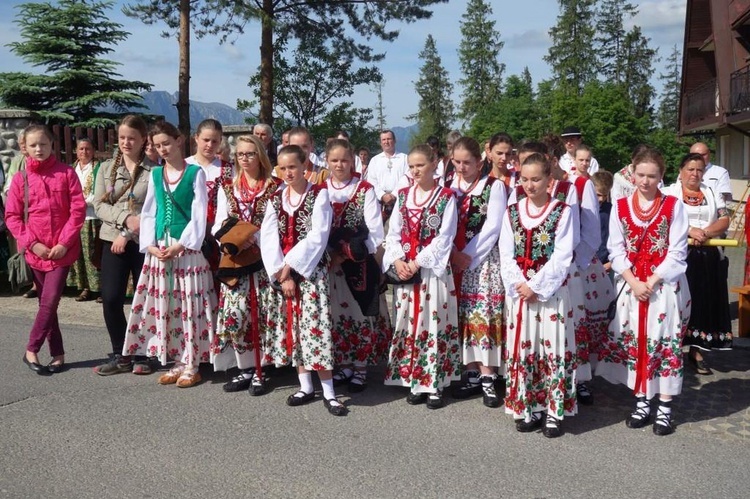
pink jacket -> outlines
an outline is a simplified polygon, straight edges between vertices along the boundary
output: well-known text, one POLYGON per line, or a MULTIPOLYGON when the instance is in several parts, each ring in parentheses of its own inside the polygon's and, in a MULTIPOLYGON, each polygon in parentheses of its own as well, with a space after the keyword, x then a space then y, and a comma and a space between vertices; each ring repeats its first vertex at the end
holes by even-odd
POLYGON ((28 160, 26 170, 29 186, 29 204, 28 223, 24 224, 24 175, 20 172, 13 177, 7 200, 6 213, 6 224, 20 247, 27 248, 38 242, 51 248, 60 243, 67 248, 66 254, 58 260, 44 260, 30 250, 26 251, 26 262, 35 270, 48 271, 61 267, 69 266, 76 261, 80 253, 80 231, 85 220, 86 204, 78 177, 74 170, 64 163, 54 160, 40 163, 28 160))

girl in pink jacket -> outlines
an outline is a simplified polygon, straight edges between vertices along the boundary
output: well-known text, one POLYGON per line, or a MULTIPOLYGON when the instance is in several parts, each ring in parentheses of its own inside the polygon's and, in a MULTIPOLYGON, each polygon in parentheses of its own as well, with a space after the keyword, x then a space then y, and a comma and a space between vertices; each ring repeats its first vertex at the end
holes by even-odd
POLYGON ((28 157, 25 170, 14 176, 8 195, 6 211, 6 224, 18 243, 19 251, 25 251, 25 258, 33 273, 33 279, 38 291, 39 309, 31 331, 23 362, 40 375, 48 375, 62 371, 64 367, 64 353, 62 337, 58 321, 57 310, 70 265, 78 258, 80 251, 80 231, 85 220, 86 206, 81 186, 75 171, 52 155, 53 136, 44 125, 30 125, 25 131, 28 157), (48 366, 39 364, 38 353, 46 339, 49 343, 52 360, 48 366), (26 187, 28 190, 28 214, 26 219, 24 211, 26 187))

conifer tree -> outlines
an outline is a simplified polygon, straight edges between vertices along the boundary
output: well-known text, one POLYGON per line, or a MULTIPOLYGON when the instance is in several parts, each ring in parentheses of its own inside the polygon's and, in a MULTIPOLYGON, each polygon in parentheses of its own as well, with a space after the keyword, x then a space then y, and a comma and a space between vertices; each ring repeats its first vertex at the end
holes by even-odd
POLYGON ((152 85, 139 81, 123 80, 116 70, 120 63, 103 58, 113 52, 114 46, 129 36, 120 24, 110 20, 111 0, 60 0, 55 3, 27 3, 18 5, 18 14, 15 21, 20 30, 22 40, 9 44, 10 49, 27 63, 41 69, 43 74, 19 73, 0 73, 0 97, 6 105, 34 110, 49 122, 64 123, 79 126, 107 126, 115 123, 115 115, 102 110, 109 105, 122 113, 129 108, 142 106, 142 100, 138 92, 149 91, 152 85))
POLYGON ((597 56, 597 66, 599 74, 603 81, 617 83, 622 83, 624 79, 625 67, 626 38, 625 21, 633 18, 638 12, 637 8, 629 2, 620 0, 602 0, 596 11, 595 17, 596 21, 596 35, 594 39, 597 56))
POLYGON ((668 130, 676 133, 679 129, 679 104, 681 85, 682 57, 678 48, 675 44, 666 62, 665 72, 660 74, 659 79, 662 83, 663 89, 660 95, 660 102, 657 115, 657 121, 662 129, 668 130))
POLYGON ((650 81, 653 71, 653 64, 657 52, 649 46, 650 39, 641 34, 640 26, 634 26, 626 35, 623 41, 624 78, 623 83, 626 89, 636 117, 641 117, 647 114, 652 115, 653 111, 651 102, 656 92, 650 81))
POLYGON ((552 45, 544 59, 551 67, 554 81, 557 87, 565 90, 567 95, 580 96, 583 92, 585 85, 596 77, 596 58, 593 45, 594 33, 594 5, 597 0, 559 0, 560 8, 560 13, 557 18, 557 23, 549 32, 552 39, 552 45))
POLYGON ((405 119, 416 120, 419 130, 412 138, 412 143, 423 143, 426 138, 432 134, 442 138, 450 131, 452 123, 455 117, 452 96, 453 87, 449 79, 447 70, 443 66, 432 35, 428 35, 424 48, 419 54, 419 59, 423 61, 419 78, 415 84, 415 89, 419 97, 418 111, 414 115, 410 115, 405 119))
POLYGON ((499 53, 504 44, 500 39, 500 34, 495 28, 495 21, 491 19, 493 14, 491 5, 484 0, 469 0, 466 10, 460 23, 462 38, 458 51, 459 60, 462 77, 458 80, 463 89, 459 117, 468 123, 480 112, 500 97, 502 84, 502 77, 505 65, 498 61, 499 53))

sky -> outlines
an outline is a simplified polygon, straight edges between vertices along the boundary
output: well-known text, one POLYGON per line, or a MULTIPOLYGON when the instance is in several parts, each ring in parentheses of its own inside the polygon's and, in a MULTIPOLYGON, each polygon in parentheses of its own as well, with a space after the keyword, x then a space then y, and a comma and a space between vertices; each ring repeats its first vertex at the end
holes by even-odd
MULTIPOLYGON (((444 66, 454 82, 461 79, 457 51, 461 38, 459 21, 466 8, 466 0, 451 0, 446 4, 435 5, 431 20, 411 24, 397 23, 390 26, 400 30, 399 38, 392 43, 372 42, 375 49, 387 54, 379 66, 385 79, 384 98, 386 122, 389 127, 410 125, 405 117, 416 112, 418 100, 414 87, 421 64, 418 56, 429 33, 433 35, 444 66)), ((209 37, 191 41, 191 99, 204 102, 220 102, 235 107, 237 99, 253 99, 253 93, 246 83, 259 65, 260 25, 251 24, 233 43, 220 44, 217 37, 209 37)), ((494 19, 504 45, 498 57, 506 66, 505 75, 520 74, 527 65, 535 85, 550 76, 550 69, 543 59, 551 43, 548 32, 555 24, 560 9, 557 0, 536 0, 523 2, 502 0, 492 2, 494 19)), ((123 15, 119 8, 133 0, 117 0, 111 16, 114 21, 121 23, 131 36, 117 46, 110 58, 120 63, 119 71, 125 79, 145 81, 154 85, 153 90, 177 91, 178 45, 176 39, 164 39, 160 35, 165 25, 148 26, 123 15)), ((649 0, 635 3, 639 8, 639 13, 631 23, 641 26, 645 36, 651 38, 651 46, 659 49, 660 62, 656 64, 653 84, 660 90, 657 77, 674 45, 682 49, 685 18, 685 0, 649 0)), ((21 40, 19 30, 14 22, 19 2, 2 0, 0 9, 0 71, 37 71, 9 51, 5 44, 21 40)), ((376 108, 377 98, 374 88, 359 87, 353 98, 355 106, 376 108)), ((454 99, 459 103, 461 88, 454 83, 454 99)))

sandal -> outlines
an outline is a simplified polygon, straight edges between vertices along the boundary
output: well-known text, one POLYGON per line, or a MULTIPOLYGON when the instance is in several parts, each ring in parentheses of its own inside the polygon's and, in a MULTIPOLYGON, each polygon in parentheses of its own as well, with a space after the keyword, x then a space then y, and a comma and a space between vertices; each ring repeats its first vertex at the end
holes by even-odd
POLYGON ((194 386, 202 381, 202 378, 199 372, 191 373, 183 372, 179 377, 176 382, 176 386, 180 388, 186 388, 194 386))
POLYGON ((671 408, 671 402, 660 401, 653 427, 653 433, 658 436, 665 436, 674 432, 674 427, 672 421, 671 412, 665 412, 664 409, 671 408))
POLYGON ((257 369, 252 377, 250 387, 249 385, 248 391, 251 396, 259 396, 265 394, 267 390, 265 385, 264 380, 261 375, 259 375, 257 369))
POLYGON ((637 397, 636 409, 631 414, 626 421, 626 427, 633 429, 639 429, 645 427, 649 422, 651 414, 650 411, 650 406, 645 396, 637 397))
POLYGON ((91 298, 91 294, 89 290, 88 289, 84 289, 75 299, 76 302, 80 302, 89 301, 91 298))
POLYGON ((483 404, 487 407, 492 408, 496 408, 500 406, 500 399, 497 394, 495 387, 496 376, 482 376, 481 381, 482 390, 483 394, 483 404))
POLYGON ((561 426, 561 419, 559 419, 554 416, 547 414, 545 424, 543 430, 543 435, 548 438, 556 438, 562 435, 561 426))
POLYGON ((541 427, 544 421, 544 413, 540 411, 541 412, 533 412, 531 416, 531 420, 527 422, 523 419, 516 420, 516 431, 525 433, 534 431, 541 427))
POLYGON ((346 384, 350 382, 354 375, 354 371, 348 368, 338 368, 334 373, 332 378, 333 380, 334 386, 340 386, 346 384))
POLYGON ((348 384, 348 391, 352 393, 358 393, 363 391, 367 388, 366 371, 361 371, 355 370, 348 384))

